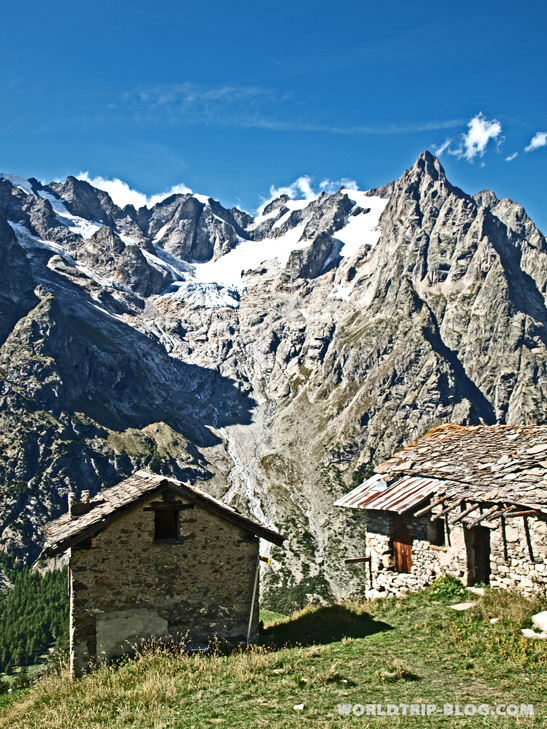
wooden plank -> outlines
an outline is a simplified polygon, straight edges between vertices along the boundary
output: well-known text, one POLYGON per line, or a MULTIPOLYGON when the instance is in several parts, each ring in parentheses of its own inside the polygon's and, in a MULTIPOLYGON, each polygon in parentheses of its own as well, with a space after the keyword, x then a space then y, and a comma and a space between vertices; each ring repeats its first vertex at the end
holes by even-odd
POLYGON ((395 519, 395 533, 393 539, 394 561, 395 570, 401 573, 410 573, 413 562, 412 555, 412 538, 405 523, 400 515, 397 515, 395 519))
POLYGON ((369 562, 370 562, 371 558, 370 556, 365 556, 365 557, 345 558, 344 563, 348 564, 352 563, 369 562))
POLYGON ((479 508, 480 504, 476 503, 463 511, 454 519, 452 523, 454 524, 460 521, 473 511, 479 508))
POLYGON ((414 514, 413 516, 417 517, 425 514, 429 511, 436 506, 441 504, 445 502, 446 500, 450 498, 450 496, 445 496, 441 498, 436 500, 426 507, 425 507, 414 514))

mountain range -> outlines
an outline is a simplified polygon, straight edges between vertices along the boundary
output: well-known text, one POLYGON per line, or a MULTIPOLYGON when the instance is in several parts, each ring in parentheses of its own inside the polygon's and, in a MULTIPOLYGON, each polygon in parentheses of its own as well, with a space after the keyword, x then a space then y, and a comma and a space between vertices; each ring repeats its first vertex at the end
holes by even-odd
POLYGON ((97 491, 142 468, 188 480, 287 536, 285 548, 271 548, 272 564, 265 569, 264 590, 273 605, 281 594, 295 600, 349 596, 365 589, 363 565, 344 565, 344 557, 364 555, 365 523, 361 515, 331 505, 395 450, 442 423, 540 423, 546 421, 545 373, 547 357, 547 243, 520 205, 486 190, 471 196, 449 183, 439 160, 426 151, 399 179, 371 191, 344 189, 309 200, 293 200, 285 194, 268 203, 256 217, 198 194, 175 194, 150 207, 117 206, 107 193, 73 177, 49 184, 8 174, 0 175, 0 546, 32 561, 40 552, 44 522, 66 510, 68 492, 97 491))

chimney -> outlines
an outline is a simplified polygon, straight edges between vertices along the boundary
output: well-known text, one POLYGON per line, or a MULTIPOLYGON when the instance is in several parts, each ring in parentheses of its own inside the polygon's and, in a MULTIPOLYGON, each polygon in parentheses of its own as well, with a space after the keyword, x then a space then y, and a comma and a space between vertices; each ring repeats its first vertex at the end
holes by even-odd
POLYGON ((76 518, 81 515, 88 513, 91 509, 90 494, 89 490, 83 490, 81 496, 81 500, 77 500, 73 492, 69 493, 69 510, 71 518, 76 518))

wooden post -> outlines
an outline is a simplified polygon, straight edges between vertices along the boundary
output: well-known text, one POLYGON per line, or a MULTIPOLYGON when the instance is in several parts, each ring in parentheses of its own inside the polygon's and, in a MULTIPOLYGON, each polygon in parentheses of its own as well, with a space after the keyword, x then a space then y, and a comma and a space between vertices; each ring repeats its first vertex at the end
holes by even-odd
POLYGON ((257 557, 254 582, 253 588, 251 605, 248 626, 246 642, 249 643, 251 634, 253 617, 254 613, 254 609, 258 584, 259 573, 260 559, 260 552, 259 550, 257 557))

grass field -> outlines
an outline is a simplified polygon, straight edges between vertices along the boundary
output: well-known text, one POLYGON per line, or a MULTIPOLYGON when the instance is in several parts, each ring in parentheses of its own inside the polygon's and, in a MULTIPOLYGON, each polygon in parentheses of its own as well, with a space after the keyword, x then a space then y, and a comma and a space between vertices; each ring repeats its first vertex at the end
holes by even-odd
POLYGON ((465 594, 465 599, 477 602, 474 608, 460 614, 447 606, 463 599, 454 585, 445 584, 405 598, 308 608, 287 618, 264 611, 261 616, 274 639, 285 647, 278 650, 259 646, 231 656, 189 657, 164 650, 151 652, 116 667, 103 667, 79 680, 72 681, 65 670, 46 676, 30 689, 2 697, 0 705, 0 726, 12 729, 111 729, 129 727, 148 729, 222 726, 232 729, 247 727, 412 727, 416 729, 443 727, 547 727, 547 641, 522 639, 520 629, 531 625, 530 616, 546 606, 541 599, 530 601, 516 594, 486 590, 484 596, 465 594), (533 705, 535 716, 445 716, 439 712, 429 716, 402 715, 401 704, 458 705, 463 713, 465 705, 533 705), (338 705, 398 705, 400 713, 390 716, 339 716, 338 705))

